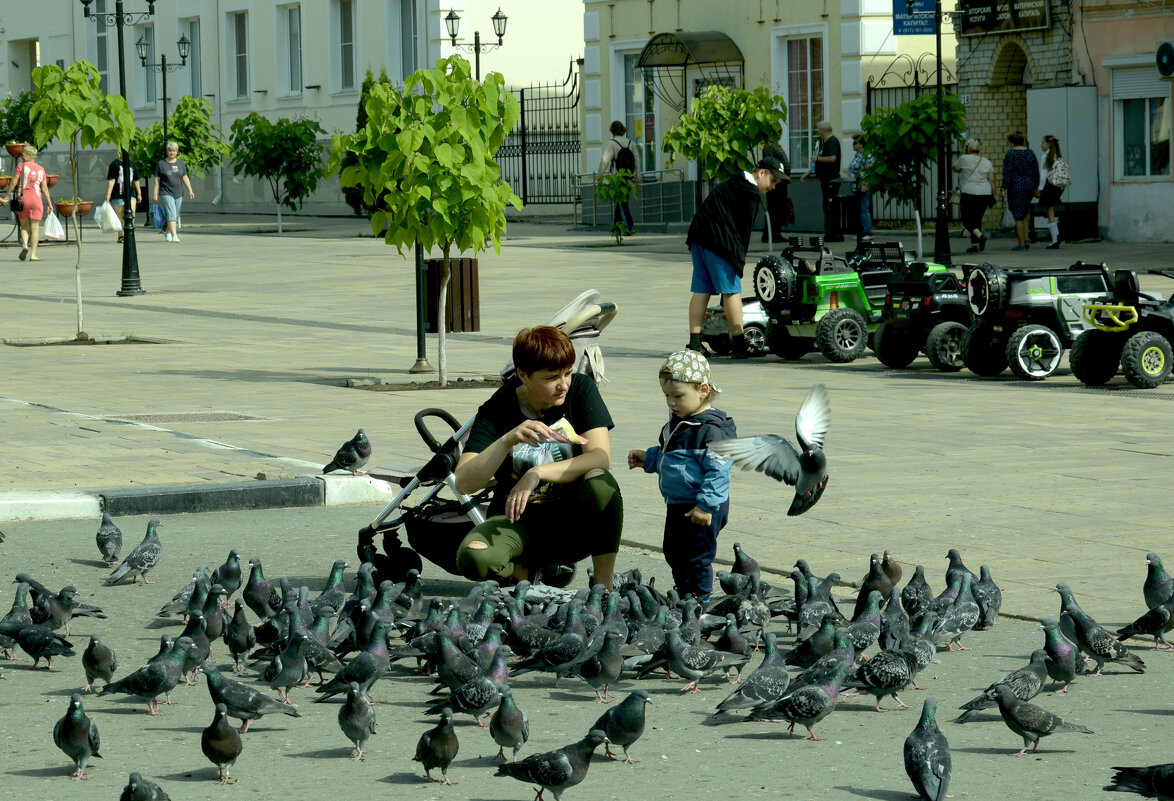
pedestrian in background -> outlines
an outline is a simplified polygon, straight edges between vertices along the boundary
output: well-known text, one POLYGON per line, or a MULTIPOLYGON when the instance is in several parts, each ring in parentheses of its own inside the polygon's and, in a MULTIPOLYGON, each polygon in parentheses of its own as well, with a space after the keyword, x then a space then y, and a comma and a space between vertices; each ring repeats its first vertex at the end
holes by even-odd
MULTIPOLYGON (((106 202, 112 205, 121 223, 123 219, 124 202, 123 167, 120 151, 119 157, 112 161, 107 171, 107 190, 105 198, 106 202)), ((132 218, 136 212, 137 205, 141 203, 141 190, 138 172, 132 162, 130 165, 131 187, 130 213, 132 218)), ((119 243, 123 242, 124 234, 120 232, 117 239, 119 243)))
POLYGON ((178 231, 180 214, 185 188, 189 199, 194 199, 194 193, 188 175, 186 165, 178 156, 178 142, 168 141, 165 148, 166 156, 156 166, 152 201, 162 206, 166 220, 164 231, 165 241, 179 243, 178 231))
MULTIPOLYGON (((634 141, 626 136, 626 127, 620 120, 612 121, 609 129, 612 137, 604 148, 597 175, 602 176, 608 172, 629 171, 636 186, 640 184, 641 172, 639 166, 639 155, 634 141)), ((613 213, 613 222, 623 222, 627 229, 628 234, 635 233, 634 220, 627 201, 615 206, 613 213)))
POLYGON ((768 144, 763 147, 763 155, 772 157, 781 162, 786 177, 777 184, 775 188, 766 194, 766 202, 769 219, 769 231, 765 224, 761 241, 765 243, 771 242, 778 243, 783 239, 783 227, 794 223, 794 208, 789 199, 789 185, 791 181, 791 165, 785 149, 780 145, 768 144))
POLYGON ((984 252, 987 238, 982 229, 982 219, 987 209, 993 206, 996 187, 992 164, 990 160, 980 155, 982 143, 976 136, 966 141, 964 154, 959 156, 952 168, 954 172, 960 174, 960 215, 964 229, 970 234, 971 247, 965 252, 971 253, 984 252))
POLYGON ((1015 221, 1014 227, 1018 243, 1012 251, 1024 251, 1028 249, 1029 217, 1032 203, 1041 180, 1039 163, 1035 153, 1028 148, 1024 134, 1018 131, 1013 131, 1007 135, 1007 140, 1011 147, 1005 155, 1002 170, 1001 193, 1015 221))
POLYGON ((863 242, 872 240, 872 225, 870 192, 868 183, 865 179, 866 170, 875 162, 873 156, 864 154, 864 134, 853 135, 853 145, 854 155, 848 167, 848 178, 852 181, 851 190, 859 208, 860 220, 858 240, 863 242))
POLYGON ((37 255, 40 222, 44 213, 44 203, 52 204, 45 169, 36 162, 38 151, 35 146, 28 144, 22 149, 21 162, 16 173, 9 185, 9 191, 1 201, 8 204, 15 192, 24 205, 17 213, 20 229, 21 249, 18 259, 23 260, 37 261, 41 260, 37 255))
POLYGON ((1059 227, 1054 208, 1060 203, 1061 195, 1070 182, 1068 163, 1063 159, 1059 140, 1050 134, 1043 137, 1042 148, 1044 155, 1042 175, 1036 195, 1040 207, 1044 208, 1048 221, 1047 225, 1051 240, 1046 249, 1058 249, 1060 245, 1059 227))
POLYGON ((834 217, 832 199, 839 194, 839 181, 841 170, 841 149, 839 141, 833 134, 833 127, 828 120, 818 122, 817 131, 820 141, 812 160, 811 168, 800 180, 805 181, 810 175, 820 180, 824 221, 824 238, 826 242, 844 242, 839 226, 839 220, 834 217))

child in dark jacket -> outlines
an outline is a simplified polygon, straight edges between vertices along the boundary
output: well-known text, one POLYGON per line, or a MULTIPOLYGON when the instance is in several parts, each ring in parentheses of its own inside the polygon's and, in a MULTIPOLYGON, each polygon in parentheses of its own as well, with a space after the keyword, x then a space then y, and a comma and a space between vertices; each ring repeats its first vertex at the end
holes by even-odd
POLYGON ((712 381, 708 362, 702 354, 690 349, 671 354, 660 370, 659 378, 671 415, 660 435, 659 444, 647 450, 631 450, 628 455, 629 470, 639 467, 659 475, 659 487, 667 505, 663 547, 666 561, 671 568, 678 592, 683 595, 692 594, 703 600, 712 590, 712 563, 716 554, 718 534, 728 521, 731 465, 706 449, 710 441, 737 437, 734 420, 712 406, 713 396, 720 391, 712 381))

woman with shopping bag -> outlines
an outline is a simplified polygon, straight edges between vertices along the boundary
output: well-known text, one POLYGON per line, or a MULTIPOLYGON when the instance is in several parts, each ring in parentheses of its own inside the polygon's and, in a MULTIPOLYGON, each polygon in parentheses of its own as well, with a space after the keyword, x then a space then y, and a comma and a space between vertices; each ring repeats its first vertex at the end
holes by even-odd
POLYGON ((30 144, 25 146, 22 152, 22 160, 14 180, 10 185, 10 191, 0 201, 4 204, 12 203, 20 224, 20 235, 22 247, 18 257, 22 260, 38 261, 42 260, 36 255, 40 231, 40 223, 44 214, 44 204, 48 202, 52 206, 45 170, 42 166, 36 163, 38 152, 37 148, 30 144))
MULTIPOLYGON (((124 208, 125 190, 123 182, 124 178, 123 174, 122 153, 120 150, 119 157, 112 161, 107 171, 107 182, 106 203, 111 204, 116 216, 120 221, 124 208)), ((130 200, 130 206, 132 219, 135 213, 137 205, 141 204, 142 196, 138 173, 132 162, 129 169, 132 194, 130 200)), ((124 237, 120 222, 118 228, 119 233, 117 242, 121 243, 124 237)))

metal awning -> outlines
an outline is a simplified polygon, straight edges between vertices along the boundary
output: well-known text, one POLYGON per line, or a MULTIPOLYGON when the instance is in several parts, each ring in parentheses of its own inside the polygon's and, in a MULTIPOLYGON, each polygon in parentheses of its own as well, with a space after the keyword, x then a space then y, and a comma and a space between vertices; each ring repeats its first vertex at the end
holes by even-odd
POLYGON ((743 82, 744 58, 736 43, 724 33, 713 31, 657 34, 650 39, 641 52, 635 66, 651 76, 654 91, 662 100, 680 111, 684 111, 688 95, 686 80, 690 68, 698 73, 694 79, 703 85, 718 84, 741 88, 743 82))

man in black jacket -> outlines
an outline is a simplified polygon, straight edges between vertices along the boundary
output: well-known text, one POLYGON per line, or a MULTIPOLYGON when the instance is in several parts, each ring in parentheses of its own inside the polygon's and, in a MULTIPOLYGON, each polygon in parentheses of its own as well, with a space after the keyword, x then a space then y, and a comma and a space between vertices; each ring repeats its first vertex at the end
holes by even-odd
POLYGON ((822 198, 822 208, 824 219, 825 242, 843 242, 844 240, 839 228, 839 222, 833 213, 832 199, 838 195, 840 186, 838 182, 841 169, 841 149, 839 141, 833 134, 833 127, 828 120, 818 122, 817 130, 820 141, 809 172, 802 177, 800 181, 805 181, 812 174, 820 181, 822 198))
POLYGON ((753 172, 743 172, 716 186, 693 217, 686 242, 691 251, 693 263, 692 296, 689 307, 689 350, 702 351, 701 330, 710 298, 720 293, 731 335, 734 359, 749 357, 744 338, 741 293, 741 278, 752 228, 765 194, 787 177, 782 163, 772 156, 763 156, 753 172))

